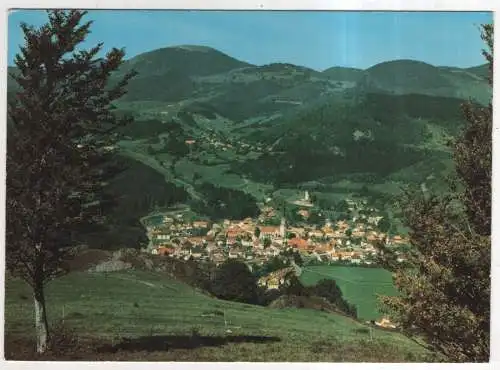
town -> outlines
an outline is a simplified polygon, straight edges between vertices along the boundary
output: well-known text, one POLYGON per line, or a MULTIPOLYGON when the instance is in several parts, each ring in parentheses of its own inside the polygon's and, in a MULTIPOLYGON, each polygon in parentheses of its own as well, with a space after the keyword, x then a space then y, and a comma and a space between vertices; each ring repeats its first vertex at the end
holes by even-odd
MULTIPOLYGON (((279 225, 270 225, 267 221, 278 214, 277 210, 270 206, 262 206, 260 216, 255 219, 232 220, 228 219, 218 223, 207 220, 186 221, 182 214, 164 216, 161 224, 147 227, 149 242, 148 251, 154 254, 165 255, 187 260, 191 258, 200 261, 209 261, 218 265, 229 259, 245 260, 249 265, 263 265, 272 258, 278 256, 284 252, 296 252, 309 260, 327 263, 349 263, 359 265, 371 265, 375 263, 377 254, 377 243, 383 242, 396 248, 408 244, 407 240, 399 235, 389 235, 379 230, 378 226, 381 219, 376 208, 368 208, 365 201, 346 200, 350 211, 362 209, 367 211, 360 215, 338 220, 326 219, 323 225, 308 224, 309 208, 313 206, 307 190, 303 199, 294 202, 299 208, 298 213, 307 221, 300 224, 289 224, 283 216, 279 225)), ((397 251, 398 263, 406 260, 403 248, 397 251)))

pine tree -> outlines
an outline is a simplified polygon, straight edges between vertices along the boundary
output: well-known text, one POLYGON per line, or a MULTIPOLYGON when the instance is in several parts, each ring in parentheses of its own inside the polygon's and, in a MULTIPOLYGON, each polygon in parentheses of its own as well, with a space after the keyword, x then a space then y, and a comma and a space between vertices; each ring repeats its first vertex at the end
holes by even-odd
MULTIPOLYGON (((445 355, 452 362, 485 362, 489 360, 490 340, 491 191, 492 104, 484 107, 470 101, 462 107, 466 123, 461 133, 452 144, 457 176, 449 195, 441 196, 408 191, 403 200, 403 213, 409 232, 411 248, 406 269, 398 264, 390 246, 380 244, 384 265, 393 271, 395 283, 401 294, 396 297, 383 297, 382 301, 389 312, 393 314, 405 333, 422 337, 430 344, 431 348, 445 355)), ((483 53, 489 64, 491 77, 493 72, 493 25, 482 25, 482 37, 488 48, 483 53)))
POLYGON ((106 190, 106 181, 120 169, 112 160, 113 154, 109 147, 112 142, 114 128, 129 122, 129 118, 117 118, 112 112, 112 102, 124 94, 126 85, 135 72, 123 75, 114 86, 110 86, 110 78, 123 62, 124 51, 114 48, 103 58, 97 57, 103 45, 99 44, 89 50, 76 49, 89 33, 92 22, 80 23, 86 12, 77 10, 65 11, 48 11, 48 22, 39 28, 21 24, 25 42, 15 60, 19 72, 12 76, 19 86, 19 91, 9 104, 9 116, 12 122, 8 129, 7 152, 6 265, 9 271, 25 280, 33 289, 38 353, 46 352, 49 334, 44 288, 47 282, 66 272, 63 267, 74 241, 75 234, 103 221, 106 206, 113 202, 106 190))

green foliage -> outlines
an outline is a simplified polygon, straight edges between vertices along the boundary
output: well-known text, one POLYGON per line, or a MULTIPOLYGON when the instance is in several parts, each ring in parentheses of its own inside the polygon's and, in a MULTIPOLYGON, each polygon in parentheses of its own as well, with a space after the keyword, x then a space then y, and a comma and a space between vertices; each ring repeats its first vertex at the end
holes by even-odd
POLYGON ((147 241, 145 228, 140 224, 139 219, 153 211, 154 207, 166 207, 185 202, 190 198, 184 189, 166 181, 162 175, 142 163, 127 157, 117 155, 117 160, 126 169, 109 180, 109 192, 117 198, 113 207, 108 214, 105 227, 91 233, 79 233, 75 236, 78 241, 95 248, 114 249, 124 247, 137 248, 147 241), (143 189, 148 189, 147 193, 143 189))
POLYGON ((337 67, 332 67, 323 71, 322 73, 327 76, 333 80, 358 82, 362 78, 363 74, 363 70, 355 68, 337 67))
MULTIPOLYGON (((453 361, 462 362, 488 362, 490 349, 490 295, 491 289, 490 274, 491 252, 491 163, 492 105, 484 107, 466 103, 463 110, 467 123, 453 145, 457 178, 452 184, 453 193, 446 197, 416 192, 407 192, 402 202, 406 224, 410 229, 410 243, 413 248, 408 259, 409 268, 404 268, 395 263, 395 257, 390 248, 381 245, 386 266, 395 272, 395 282, 402 295, 396 297, 384 297, 383 301, 389 311, 393 313, 407 332, 422 336, 436 349, 453 361)), ((482 37, 489 47, 484 53, 492 73, 493 53, 493 25, 482 25, 482 37)))
POLYGON ((125 52, 114 48, 103 58, 96 58, 102 48, 102 43, 88 50, 78 50, 78 46, 85 40, 90 31, 91 22, 80 23, 86 12, 75 10, 67 11, 48 11, 48 22, 37 29, 24 23, 20 26, 24 34, 25 42, 15 60, 19 73, 13 76, 19 87, 15 100, 10 100, 9 113, 13 123, 9 128, 7 146, 7 208, 6 265, 10 271, 22 277, 32 286, 37 304, 37 347, 39 352, 45 351, 48 325, 45 307, 44 287, 47 282, 63 273, 62 263, 74 241, 74 235, 104 221, 103 216, 114 202, 107 190, 107 181, 122 169, 114 161, 114 156, 103 148, 113 143, 116 137, 110 134, 120 126, 129 122, 129 118, 121 119, 112 114, 113 101, 123 96, 127 83, 135 75, 133 71, 126 74, 112 86, 108 85, 110 74, 117 70, 124 60, 125 52))
POLYGON ((211 285, 210 290, 216 297, 221 299, 244 303, 254 304, 258 303, 258 295, 259 291, 256 278, 245 264, 242 262, 234 260, 228 260, 219 267, 215 273, 215 278, 211 285))
MULTIPOLYGON (((239 163, 232 168, 235 173, 250 174, 255 181, 272 182, 277 188, 289 184, 296 185, 302 182, 316 180, 320 178, 327 177, 335 181, 358 176, 358 181, 367 184, 383 181, 386 176, 418 163, 433 163, 434 168, 442 159, 442 152, 433 150, 429 127, 439 127, 452 135, 457 132, 457 122, 463 121, 455 108, 463 101, 459 99, 418 95, 393 96, 384 94, 367 93, 359 102, 347 100, 332 100, 317 107, 306 109, 295 115, 276 119, 273 124, 251 134, 248 138, 257 142, 274 143, 273 152, 262 154, 259 158, 246 161, 243 165, 239 163), (365 135, 360 139, 356 139, 355 132, 365 135)), ((411 182, 422 180, 431 173, 422 174, 411 172, 412 177, 411 182)))
POLYGON ((324 279, 319 281, 316 285, 311 288, 312 294, 318 296, 326 298, 330 302, 336 305, 340 310, 353 317, 357 318, 357 310, 355 305, 351 304, 344 299, 342 292, 340 288, 336 283, 335 280, 328 279, 324 279))
POLYGON ((232 219, 242 219, 248 217, 257 217, 259 210, 255 198, 248 194, 239 190, 224 188, 208 183, 204 183, 196 189, 204 195, 204 199, 199 201, 192 201, 191 208, 196 212, 208 216, 212 219, 218 220, 227 218, 232 219))
POLYGON ((331 303, 340 311, 355 318, 357 317, 357 312, 356 307, 345 300, 341 291, 334 280, 328 279, 321 279, 316 285, 310 286, 306 286, 301 282, 299 278, 294 275, 289 277, 286 285, 282 289, 283 294, 290 296, 307 297, 320 297, 324 298, 331 303))
POLYGON ((271 246, 272 242, 270 238, 266 237, 263 241, 263 244, 264 248, 269 248, 271 246))

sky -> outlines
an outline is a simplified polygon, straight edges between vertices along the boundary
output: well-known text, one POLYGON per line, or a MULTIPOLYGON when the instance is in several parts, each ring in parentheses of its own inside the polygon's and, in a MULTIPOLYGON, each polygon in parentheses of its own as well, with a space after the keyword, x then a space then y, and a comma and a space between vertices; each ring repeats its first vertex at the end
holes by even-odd
MULTIPOLYGON (((479 29, 480 24, 492 22, 493 14, 486 12, 379 12, 289 11, 168 11, 122 10, 91 10, 84 20, 93 20, 92 32, 82 46, 90 47, 99 42, 104 42, 104 51, 114 47, 124 47, 128 58, 153 49, 178 45, 200 45, 212 47, 240 60, 259 65, 280 62, 296 64, 320 70, 335 66, 366 68, 385 61, 397 59, 415 59, 439 66, 469 67, 485 63, 481 53, 483 46, 479 29)), ((8 63, 12 66, 15 55, 24 41, 19 25, 23 22, 38 26, 47 20, 46 12, 38 10, 17 10, 9 14, 8 35, 8 63)))

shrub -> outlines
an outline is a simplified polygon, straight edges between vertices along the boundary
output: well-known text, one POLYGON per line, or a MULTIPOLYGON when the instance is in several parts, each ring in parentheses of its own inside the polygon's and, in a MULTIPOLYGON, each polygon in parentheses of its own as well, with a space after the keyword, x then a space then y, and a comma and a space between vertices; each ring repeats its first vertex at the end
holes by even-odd
POLYGON ((212 294, 221 299, 246 303, 254 304, 258 303, 258 292, 257 279, 243 262, 233 260, 229 260, 222 264, 215 272, 215 278, 210 288, 212 294))

